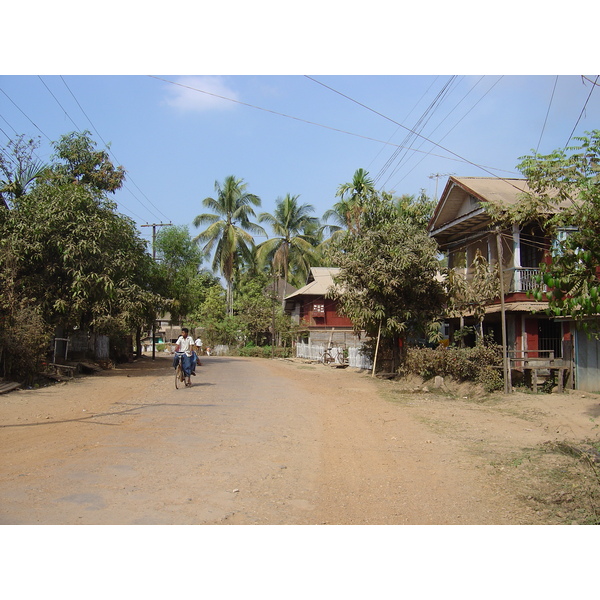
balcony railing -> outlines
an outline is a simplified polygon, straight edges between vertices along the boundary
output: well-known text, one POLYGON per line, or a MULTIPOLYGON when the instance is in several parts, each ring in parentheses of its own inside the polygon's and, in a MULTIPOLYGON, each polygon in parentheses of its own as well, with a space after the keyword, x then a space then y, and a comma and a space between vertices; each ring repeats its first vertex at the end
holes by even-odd
POLYGON ((539 273, 539 268, 513 268, 507 271, 511 273, 511 279, 509 287, 509 292, 526 292, 535 289, 538 285, 535 280, 535 278, 539 273))

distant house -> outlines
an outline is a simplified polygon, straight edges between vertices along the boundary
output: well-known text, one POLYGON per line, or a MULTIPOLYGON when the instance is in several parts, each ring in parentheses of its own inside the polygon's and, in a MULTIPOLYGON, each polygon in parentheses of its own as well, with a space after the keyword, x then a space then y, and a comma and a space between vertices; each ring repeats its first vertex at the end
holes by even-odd
POLYGON ((348 347, 360 346, 364 342, 354 333, 351 319, 338 314, 338 305, 337 300, 325 297, 328 291, 334 284, 333 277, 339 273, 339 269, 327 267, 312 267, 306 285, 286 297, 284 308, 296 323, 305 328, 304 341, 326 345, 330 343, 342 344, 348 347))
MULTIPOLYGON (((534 278, 539 272, 540 263, 551 260, 551 246, 553 241, 544 230, 541 223, 533 222, 520 226, 516 224, 499 232, 495 230, 484 203, 506 206, 515 205, 529 189, 526 180, 464 177, 450 177, 441 196, 429 225, 429 235, 437 240, 440 248, 448 257, 448 266, 469 278, 472 273, 471 265, 478 250, 491 264, 499 262, 498 239, 502 256, 502 265, 507 338, 507 347, 513 369, 527 371, 526 367, 552 360, 554 366, 562 366, 569 385, 591 391, 600 389, 600 348, 597 341, 589 339, 578 331, 572 321, 552 317, 545 313, 549 303, 528 298, 527 292, 537 287, 534 278)), ((496 298, 487 305, 483 324, 485 333, 493 335, 496 341, 501 343, 501 298, 496 298)), ((461 326, 474 324, 473 316, 466 311, 462 318, 450 319, 450 337, 461 326)))
MULTIPOLYGON (((167 348, 172 347, 182 333, 180 325, 173 323, 170 313, 165 313, 157 318, 154 337, 155 344, 166 344, 167 348)), ((152 352, 152 331, 147 331, 141 341, 143 351, 148 352, 152 352)), ((192 330, 190 334, 194 333, 192 330)))

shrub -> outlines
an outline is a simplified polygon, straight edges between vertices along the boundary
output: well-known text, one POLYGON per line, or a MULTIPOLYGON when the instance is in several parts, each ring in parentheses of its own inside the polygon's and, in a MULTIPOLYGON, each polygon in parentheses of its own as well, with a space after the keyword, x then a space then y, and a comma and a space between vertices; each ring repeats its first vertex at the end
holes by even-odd
MULTIPOLYGON (((272 350, 271 346, 247 346, 239 349, 239 355, 241 356, 265 358, 271 358, 272 354, 272 350)), ((275 347, 273 354, 276 358, 289 358, 292 354, 291 348, 287 347, 275 347)))
POLYGON ((51 337, 51 328, 43 321, 38 309, 30 306, 17 306, 12 308, 11 314, 7 317, 0 319, 0 340, 1 376, 30 385, 42 370, 51 337))
POLYGON ((478 344, 473 348, 441 347, 435 349, 427 348, 408 348, 403 368, 403 373, 418 375, 427 381, 437 375, 444 376, 449 376, 459 381, 470 381, 481 383, 487 391, 493 391, 502 388, 503 383, 501 372, 493 367, 501 366, 502 362, 501 348, 495 344, 478 344))

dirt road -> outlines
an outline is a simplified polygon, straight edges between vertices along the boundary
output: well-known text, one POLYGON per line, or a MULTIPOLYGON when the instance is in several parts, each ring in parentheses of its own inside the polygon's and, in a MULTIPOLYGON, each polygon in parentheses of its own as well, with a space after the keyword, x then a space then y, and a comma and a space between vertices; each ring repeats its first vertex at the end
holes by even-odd
POLYGON ((480 404, 472 399, 406 388, 359 373, 295 361, 215 357, 205 358, 192 387, 175 390, 169 357, 156 357, 48 388, 12 392, 0 397, 0 436, 3 458, 0 468, 0 524, 509 524, 561 522, 530 499, 521 487, 530 472, 514 477, 527 464, 522 450, 552 439, 598 438, 599 397, 593 394, 521 395, 480 404))

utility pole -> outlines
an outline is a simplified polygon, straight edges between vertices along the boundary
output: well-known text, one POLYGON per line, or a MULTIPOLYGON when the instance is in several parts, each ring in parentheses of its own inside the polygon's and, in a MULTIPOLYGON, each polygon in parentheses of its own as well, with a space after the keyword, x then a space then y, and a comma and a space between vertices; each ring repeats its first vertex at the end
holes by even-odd
POLYGON ((440 177, 442 177, 454 175, 454 173, 434 173, 436 174, 432 174, 428 177, 431 179, 436 179, 435 197, 434 200, 437 201, 438 199, 438 181, 440 177))
MULTIPOLYGON (((156 250, 155 246, 156 238, 156 227, 172 225, 171 221, 170 223, 162 223, 144 224, 140 227, 153 227, 152 240, 152 254, 153 260, 156 260, 156 250)), ((152 360, 155 360, 155 346, 156 348, 155 339, 155 335, 156 319, 154 318, 152 325, 152 360)))
POLYGON ((152 239, 152 252, 153 258, 155 261, 156 255, 155 245, 156 237, 156 227, 172 225, 171 221, 170 223, 162 223, 144 224, 140 226, 143 227, 151 227, 153 228, 152 239))

